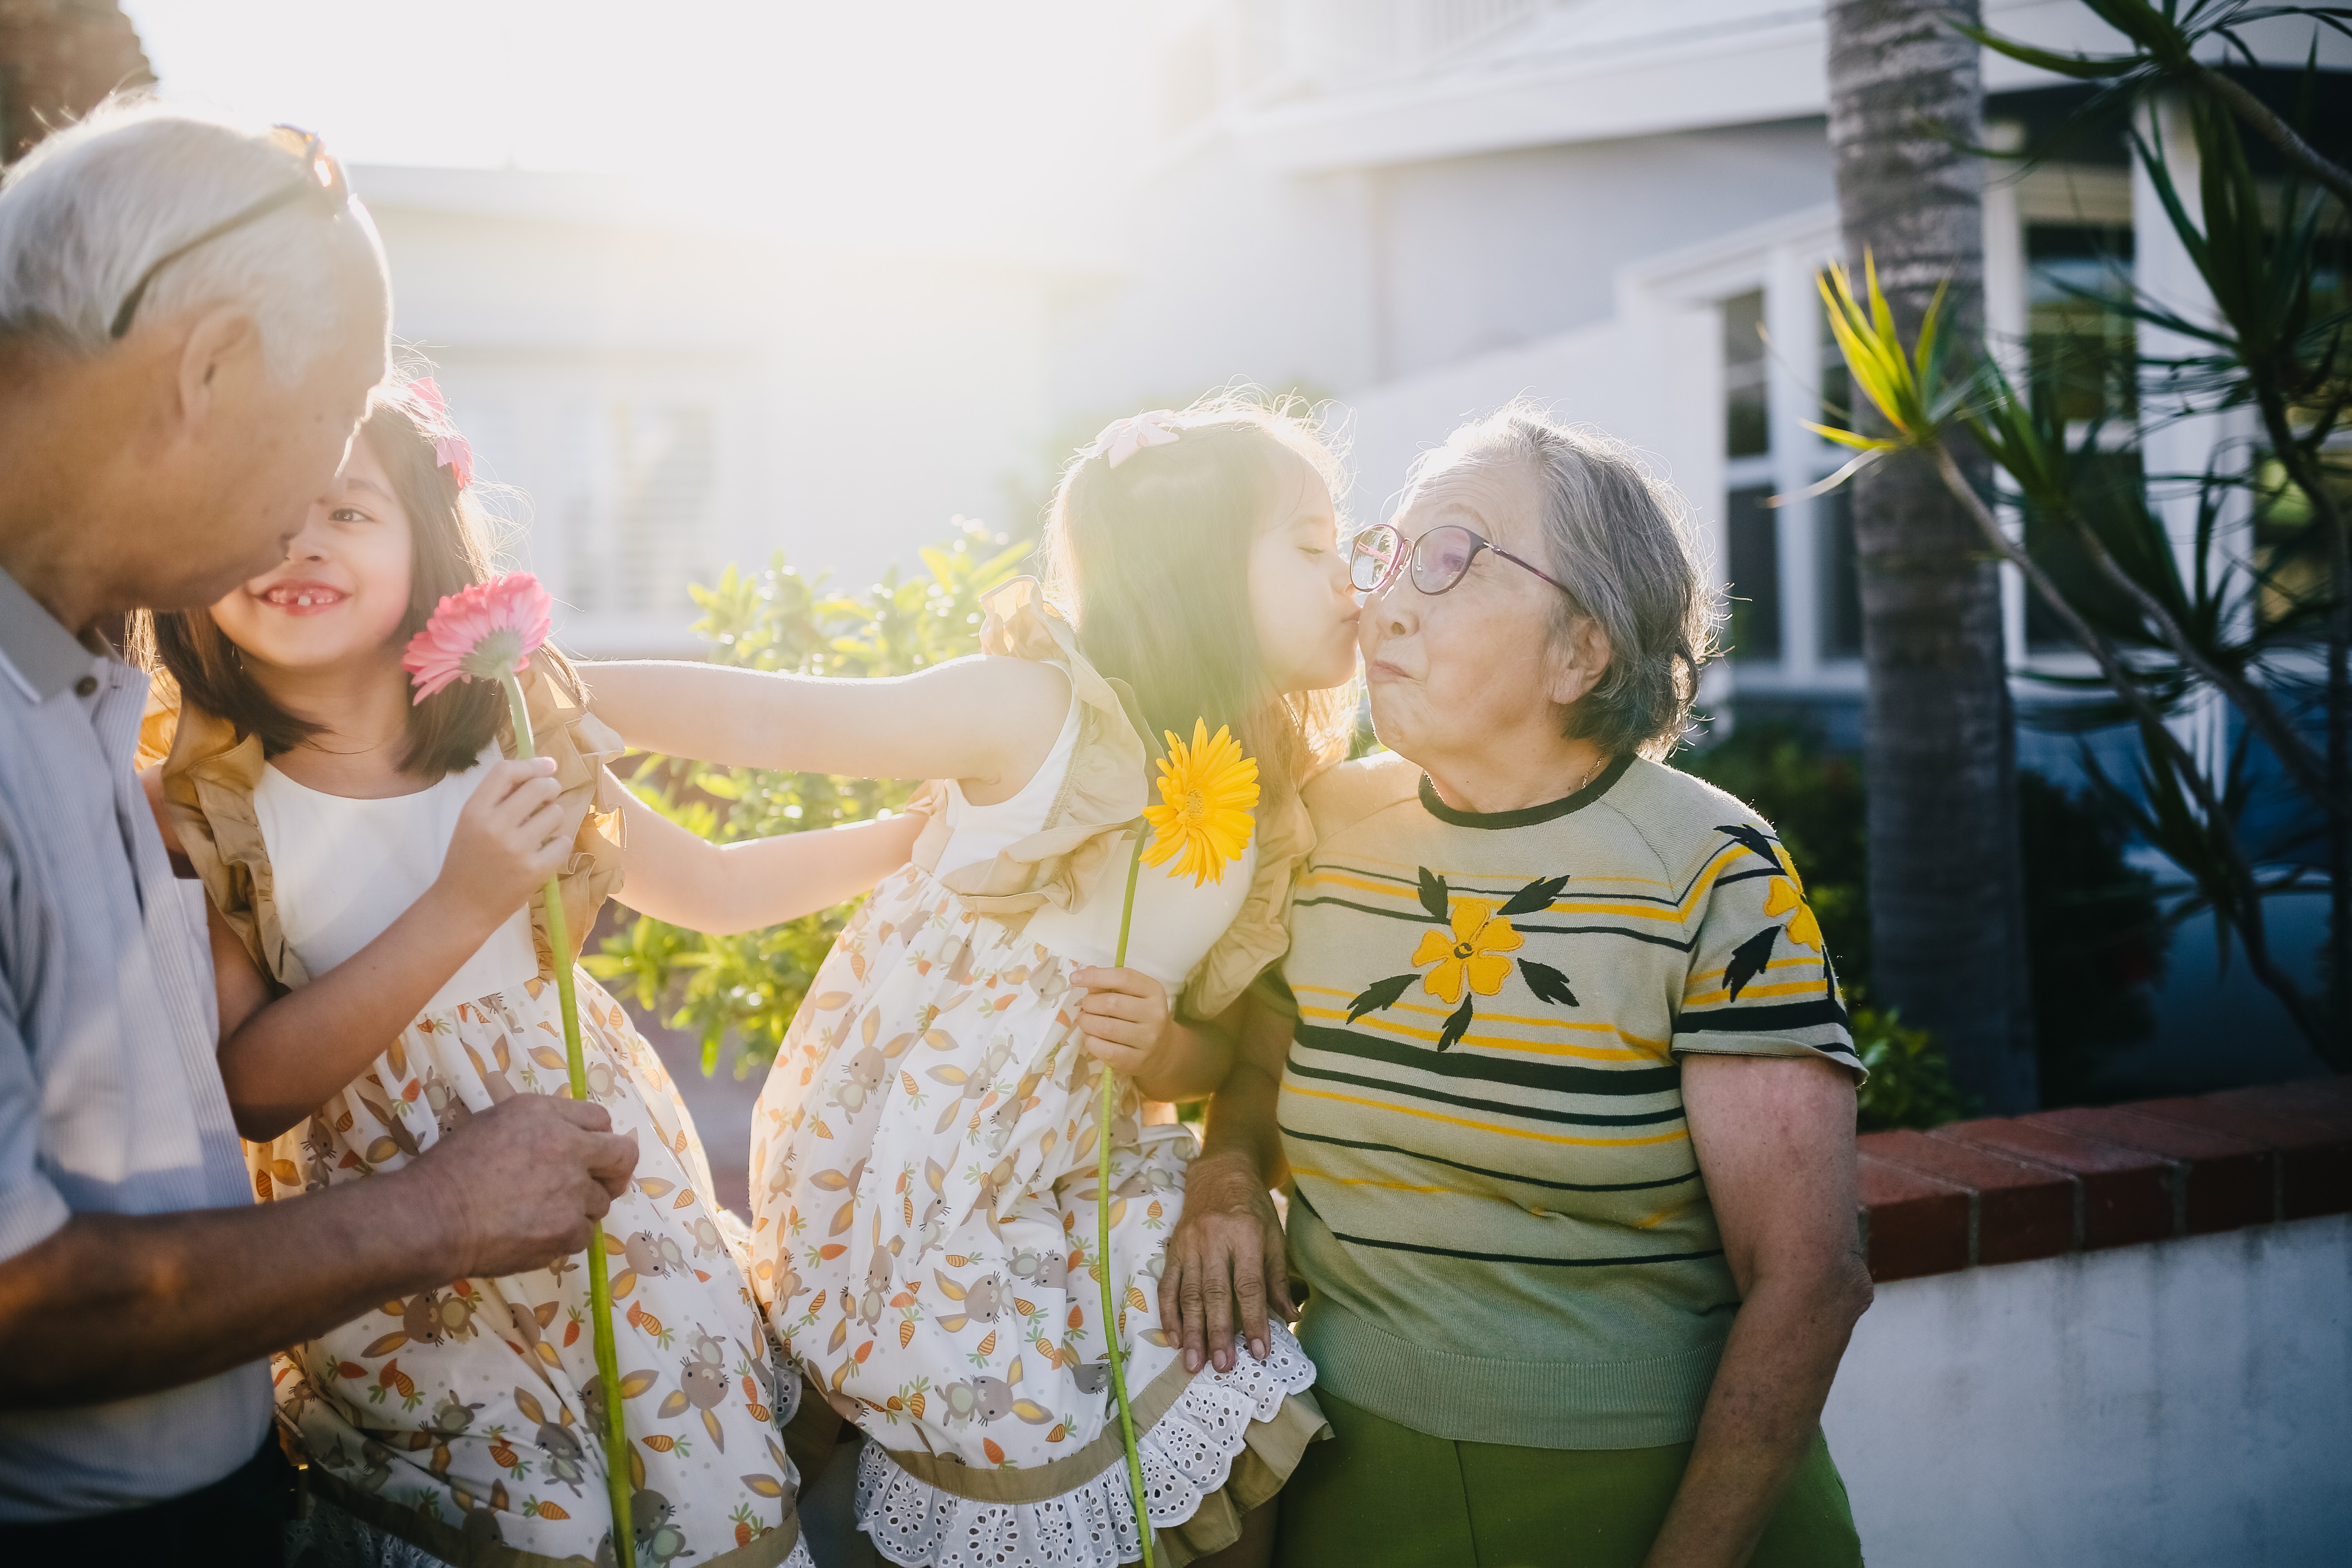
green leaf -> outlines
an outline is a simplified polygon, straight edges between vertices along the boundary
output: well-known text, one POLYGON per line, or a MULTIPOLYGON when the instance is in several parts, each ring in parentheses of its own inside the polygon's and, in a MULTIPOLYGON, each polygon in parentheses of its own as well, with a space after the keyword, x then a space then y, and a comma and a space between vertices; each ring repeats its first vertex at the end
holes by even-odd
POLYGON ((1504 903, 1497 911, 1498 916, 1507 917, 1546 910, 1558 898, 1570 879, 1567 874, 1554 878, 1538 879, 1528 883, 1504 903))
POLYGON ((2143 56, 2092 57, 2055 53, 2008 39, 1981 26, 1956 26, 1955 30, 1983 47, 2030 66, 2077 79, 2106 79, 2129 74, 2151 63, 2143 56))
POLYGON ((1367 1013, 1384 1009, 1393 1005, 1419 977, 1417 973, 1408 973, 1381 980, 1373 984, 1351 1001, 1347 1018, 1348 1023, 1352 1024, 1367 1013))
POLYGON ((1801 421, 1805 428, 1828 439, 1849 447, 1869 452, 1877 452, 1896 449, 1897 443, 1879 438, 1872 437, 1809 421, 1801 421))
POLYGON ((1449 897, 1446 880, 1425 868, 1417 868, 1419 875, 1419 896, 1422 905, 1433 920, 1445 922, 1449 917, 1449 897))
POLYGON ((1518 966, 1523 980, 1539 1001, 1575 1008, 1580 1005, 1573 993, 1567 976, 1557 969, 1532 960, 1522 960, 1518 966))
POLYGON ((1442 1028, 1436 1049, 1442 1053, 1463 1037, 1473 1020, 1472 994, 1465 993, 1460 1005, 1448 1017, 1442 1028))

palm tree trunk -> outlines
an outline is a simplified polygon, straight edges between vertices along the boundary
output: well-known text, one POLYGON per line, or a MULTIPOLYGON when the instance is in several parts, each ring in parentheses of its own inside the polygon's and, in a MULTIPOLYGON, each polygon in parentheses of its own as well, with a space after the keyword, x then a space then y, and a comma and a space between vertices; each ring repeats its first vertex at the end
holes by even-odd
MULTIPOLYGON (((1868 681, 1865 719, 1874 998, 1934 1033, 1949 1057, 1956 1083, 1994 1114, 2031 1110, 2038 1100, 2017 817, 2013 719, 2007 684, 1999 578, 1970 519, 1922 456, 1906 452, 1866 469, 1855 482, 1853 508, 1868 681)), ((1827 7, 1829 123, 1846 258, 1856 268, 1870 255, 1906 342, 1940 286, 1946 286, 1944 330, 1955 355, 1979 352, 1982 333, 1982 162, 1962 150, 1982 142, 1978 48, 1952 28, 1979 21, 1975 0, 1835 0, 1827 7)), ((1963 457, 1980 489, 1983 459, 1963 457)))

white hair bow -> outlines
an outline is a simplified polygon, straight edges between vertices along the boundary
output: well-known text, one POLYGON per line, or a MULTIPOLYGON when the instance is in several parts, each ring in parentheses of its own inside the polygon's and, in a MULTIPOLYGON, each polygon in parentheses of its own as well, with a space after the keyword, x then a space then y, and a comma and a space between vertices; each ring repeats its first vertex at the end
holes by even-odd
POLYGON ((1171 410, 1160 409, 1115 420, 1102 430, 1082 455, 1087 457, 1103 456, 1113 470, 1140 448, 1172 444, 1180 438, 1181 432, 1165 423, 1175 416, 1171 410))

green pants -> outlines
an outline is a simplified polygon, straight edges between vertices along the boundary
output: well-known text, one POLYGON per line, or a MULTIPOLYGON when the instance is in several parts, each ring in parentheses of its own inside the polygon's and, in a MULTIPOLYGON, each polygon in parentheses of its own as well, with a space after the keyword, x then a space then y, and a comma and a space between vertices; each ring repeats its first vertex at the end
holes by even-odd
MULTIPOLYGON (((1446 1440, 1385 1420, 1318 1388, 1316 1397, 1334 1429, 1332 1439, 1311 1445, 1279 1497, 1280 1530, 1275 1562, 1282 1568, 1638 1568, 1665 1516, 1689 1458, 1690 1444, 1624 1450, 1562 1450, 1446 1440)), ((1819 1434, 1751 1559, 1749 1568, 1851 1568, 1863 1561, 1843 1484, 1819 1434)))

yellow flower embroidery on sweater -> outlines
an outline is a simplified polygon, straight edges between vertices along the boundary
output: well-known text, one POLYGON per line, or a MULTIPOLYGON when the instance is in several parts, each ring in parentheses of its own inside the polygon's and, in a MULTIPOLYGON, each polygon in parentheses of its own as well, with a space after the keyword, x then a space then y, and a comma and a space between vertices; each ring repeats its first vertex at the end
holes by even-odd
POLYGON ((1425 931, 1411 961, 1415 968, 1434 963, 1435 966, 1422 981, 1426 992, 1451 1005, 1461 999, 1465 978, 1471 990, 1481 995, 1496 995, 1509 974, 1513 961, 1499 955, 1518 950, 1525 943, 1507 918, 1496 915, 1496 904, 1479 900, 1456 897, 1450 910, 1451 941, 1443 931, 1425 931))
POLYGON ((1514 915, 1543 912, 1560 896, 1569 877, 1532 879, 1500 905, 1491 900, 1454 895, 1444 876, 1418 867, 1420 902, 1429 917, 1444 928, 1423 932, 1411 961, 1415 969, 1433 964, 1426 976, 1406 972, 1376 982, 1352 999, 1347 1022, 1395 1005, 1417 980, 1428 994, 1455 1007, 1441 1029, 1434 1047, 1443 1053, 1464 1037, 1475 1018, 1471 994, 1497 995, 1517 967, 1521 983, 1538 1002, 1571 1007, 1580 1005, 1565 973, 1534 960, 1505 957, 1524 946, 1524 937, 1511 925, 1514 915))
POLYGON ((1769 917, 1794 911, 1785 929, 1790 942, 1822 951, 1822 935, 1815 915, 1804 900, 1794 871, 1790 869, 1787 877, 1771 879, 1763 911, 1769 917))

